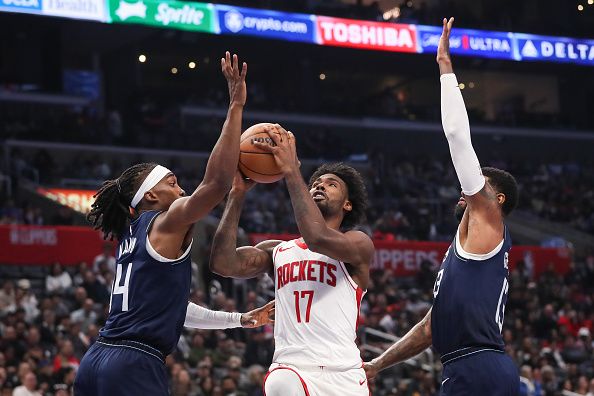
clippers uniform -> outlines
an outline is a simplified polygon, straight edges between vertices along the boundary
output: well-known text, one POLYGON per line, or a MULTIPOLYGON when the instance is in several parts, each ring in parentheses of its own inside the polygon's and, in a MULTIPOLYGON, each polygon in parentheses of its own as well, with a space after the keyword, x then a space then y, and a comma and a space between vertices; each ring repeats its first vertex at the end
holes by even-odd
POLYGON ((275 351, 272 364, 264 382, 264 388, 266 396, 289 395, 329 396, 333 395, 348 396, 370 395, 359 349, 355 343, 360 304, 365 292, 353 281, 343 263, 324 255, 311 251, 301 239, 280 243, 273 251, 276 308, 274 333, 275 339, 275 351), (296 381, 284 381, 284 389, 278 385, 280 378, 288 375, 296 381))
POLYGON ((164 358, 175 349, 184 324, 191 284, 191 274, 190 245, 179 259, 167 259, 154 250, 149 241, 148 235, 151 225, 160 212, 148 211, 142 213, 131 225, 119 244, 116 265, 116 275, 110 300, 110 309, 106 324, 99 332, 100 336, 83 357, 74 384, 74 395, 104 396, 131 395, 169 395, 168 377, 164 358))
POLYGON ((511 247, 511 239, 505 227, 504 238, 492 252, 480 255, 465 252, 460 244, 458 231, 452 244, 446 254, 439 270, 433 291, 434 297, 431 319, 433 348, 440 354, 443 367, 443 375, 440 395, 455 396, 467 395, 502 396, 518 395, 519 389, 519 376, 517 368, 509 356, 505 355, 503 338, 501 334, 509 286, 508 281, 508 254, 511 247))

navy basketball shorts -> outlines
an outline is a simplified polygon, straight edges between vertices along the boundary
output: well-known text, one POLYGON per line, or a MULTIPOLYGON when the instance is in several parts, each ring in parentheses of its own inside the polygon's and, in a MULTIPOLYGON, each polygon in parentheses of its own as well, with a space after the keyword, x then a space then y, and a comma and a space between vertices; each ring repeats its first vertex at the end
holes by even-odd
POLYGON ((144 396, 153 395, 169 395, 168 378, 166 368, 161 356, 153 355, 146 351, 125 345, 107 345, 95 342, 84 356, 78 369, 74 384, 74 396, 105 396, 134 395, 144 396))
POLYGON ((518 369, 510 357, 503 353, 492 351, 484 351, 454 359, 444 365, 440 395, 445 396, 515 396, 519 395, 520 382, 518 369))

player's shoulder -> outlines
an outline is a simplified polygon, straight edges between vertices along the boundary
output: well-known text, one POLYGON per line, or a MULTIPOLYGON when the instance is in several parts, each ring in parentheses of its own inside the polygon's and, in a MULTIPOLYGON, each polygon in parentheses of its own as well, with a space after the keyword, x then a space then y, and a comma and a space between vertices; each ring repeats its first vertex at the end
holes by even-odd
POLYGON ((344 233, 344 234, 349 240, 353 242, 362 244, 365 246, 373 246, 373 242, 370 236, 366 233, 360 230, 349 230, 345 232, 344 233))

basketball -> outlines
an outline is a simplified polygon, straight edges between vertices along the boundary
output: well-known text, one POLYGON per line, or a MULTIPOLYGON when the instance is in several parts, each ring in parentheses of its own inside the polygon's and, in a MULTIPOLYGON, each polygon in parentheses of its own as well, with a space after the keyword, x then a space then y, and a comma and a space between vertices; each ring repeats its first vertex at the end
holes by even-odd
POLYGON ((273 183, 281 179, 283 176, 276 163, 273 155, 257 147, 253 143, 257 141, 270 144, 274 143, 265 129, 271 123, 259 123, 250 127, 241 135, 240 142, 239 168, 243 175, 253 180, 258 183, 273 183))

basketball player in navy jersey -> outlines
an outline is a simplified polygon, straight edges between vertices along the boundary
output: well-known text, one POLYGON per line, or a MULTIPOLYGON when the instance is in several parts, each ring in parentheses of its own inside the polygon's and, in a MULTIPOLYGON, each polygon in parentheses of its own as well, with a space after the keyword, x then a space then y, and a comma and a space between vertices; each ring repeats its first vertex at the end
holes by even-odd
POLYGON ((107 322, 100 332, 100 336, 83 357, 75 379, 74 389, 75 395, 169 395, 165 357, 175 349, 183 326, 208 329, 219 329, 237 327, 255 327, 269 322, 269 315, 273 309, 272 304, 246 314, 211 311, 188 301, 191 281, 191 264, 190 257, 192 225, 211 211, 224 197, 230 188, 238 162, 243 107, 246 100, 246 78, 247 65, 240 66, 236 55, 231 59, 229 52, 221 62, 222 70, 228 84, 230 99, 228 114, 221 133, 208 161, 203 181, 191 195, 186 197, 174 174, 163 166, 144 163, 126 169, 118 179, 105 181, 97 194, 87 219, 106 236, 118 238, 116 269, 107 322))
POLYGON ((516 181, 508 172, 493 168, 481 168, 471 142, 469 123, 463 99, 452 66, 449 48, 449 37, 453 21, 443 19, 443 30, 438 49, 437 60, 440 70, 442 123, 448 142, 453 163, 462 188, 462 195, 454 211, 460 223, 455 237, 440 267, 433 291, 434 303, 424 319, 380 356, 364 365, 368 378, 373 378, 379 371, 415 356, 432 345, 441 356, 443 371, 440 395, 497 396, 517 395, 519 391, 518 368, 504 352, 504 343, 501 333, 508 290, 508 253, 511 247, 511 240, 503 220, 517 205, 518 193, 516 181))

